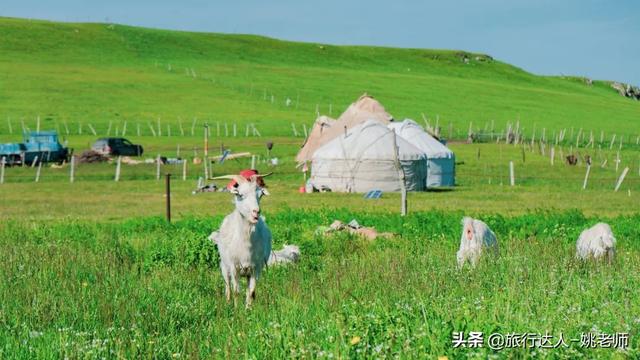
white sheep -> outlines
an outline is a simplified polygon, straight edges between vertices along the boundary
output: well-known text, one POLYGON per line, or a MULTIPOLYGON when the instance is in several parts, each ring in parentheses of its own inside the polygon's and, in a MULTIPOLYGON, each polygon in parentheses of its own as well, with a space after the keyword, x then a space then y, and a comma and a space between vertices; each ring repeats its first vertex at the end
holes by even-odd
POLYGON ((578 238, 576 245, 576 257, 582 260, 586 260, 590 258, 599 259, 605 256, 610 264, 613 260, 615 253, 616 240, 609 225, 605 223, 598 223, 590 228, 583 231, 578 238))
POLYGON ((485 249, 492 251, 496 256, 498 253, 498 243, 495 235, 490 229, 487 224, 480 220, 474 219, 470 217, 464 217, 462 221, 463 228, 460 243, 460 247, 457 253, 457 259, 458 267, 462 268, 465 262, 469 261, 473 267, 475 267, 485 249))
POLYGON ((217 243, 220 256, 220 265, 223 278, 225 282, 225 295, 228 302, 231 298, 231 285, 235 294, 239 293, 239 277, 247 277, 248 285, 246 296, 246 307, 249 308, 255 298, 256 283, 271 254, 272 240, 271 232, 260 215, 259 201, 261 196, 269 194, 267 190, 258 186, 256 182, 257 176, 252 176, 250 181, 241 176, 234 175, 219 178, 230 178, 236 180, 239 185, 229 190, 235 197, 235 208, 233 212, 225 217, 218 233, 210 236, 217 243))

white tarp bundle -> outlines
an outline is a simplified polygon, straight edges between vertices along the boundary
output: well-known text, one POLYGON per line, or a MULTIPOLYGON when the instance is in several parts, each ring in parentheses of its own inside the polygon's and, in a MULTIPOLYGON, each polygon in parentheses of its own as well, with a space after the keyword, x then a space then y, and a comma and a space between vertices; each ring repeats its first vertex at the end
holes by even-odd
POLYGON ((389 123, 388 127, 396 132, 395 133, 426 154, 427 158, 427 170, 426 185, 428 188, 448 186, 455 186, 455 155, 451 150, 428 133, 419 125, 414 120, 406 119, 401 122, 393 122, 389 123))
POLYGON ((310 183, 317 188, 328 187, 331 191, 344 192, 366 192, 370 190, 381 190, 387 192, 400 191, 399 172, 394 161, 394 137, 398 151, 398 158, 405 177, 405 184, 408 191, 421 191, 425 189, 427 170, 427 158, 424 152, 396 134, 381 122, 374 120, 369 120, 348 130, 346 135, 338 136, 315 151, 312 158, 312 165, 310 183))

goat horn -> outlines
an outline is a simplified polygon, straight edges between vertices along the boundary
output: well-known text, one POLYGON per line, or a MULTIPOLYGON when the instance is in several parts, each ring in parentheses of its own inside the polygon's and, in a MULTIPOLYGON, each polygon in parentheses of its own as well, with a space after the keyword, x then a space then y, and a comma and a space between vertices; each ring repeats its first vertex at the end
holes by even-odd
POLYGON ((221 175, 223 176, 219 176, 211 178, 213 180, 227 179, 234 180, 238 183, 243 183, 248 181, 243 177, 239 175, 221 175))

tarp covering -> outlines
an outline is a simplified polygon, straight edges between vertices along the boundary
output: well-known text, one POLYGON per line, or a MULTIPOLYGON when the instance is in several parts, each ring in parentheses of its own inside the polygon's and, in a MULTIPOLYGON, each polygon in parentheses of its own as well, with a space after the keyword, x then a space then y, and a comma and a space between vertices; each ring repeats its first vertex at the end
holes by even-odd
POLYGON ((356 102, 351 104, 337 120, 350 128, 369 120, 376 120, 381 123, 388 124, 393 118, 378 101, 371 96, 364 93, 356 102))
POLYGON ((429 134, 419 125, 414 120, 406 119, 401 122, 392 122, 388 124, 389 128, 395 131, 395 133, 425 153, 427 157, 427 169, 426 186, 429 188, 436 187, 455 186, 455 156, 453 152, 439 141, 429 134))
POLYGON ((334 120, 325 116, 319 117, 316 121, 311 132, 307 138, 302 148, 296 157, 296 161, 299 163, 310 160, 317 149, 340 135, 344 136, 345 128, 348 130, 363 123, 368 120, 372 119, 384 124, 388 124, 392 117, 376 99, 364 93, 356 102, 352 103, 338 119, 334 120))
POLYGON ((397 135, 378 120, 368 120, 363 123, 351 129, 347 133, 336 137, 315 151, 312 158, 312 165, 310 183, 317 188, 325 187, 338 192, 366 192, 370 190, 381 190, 387 192, 400 191, 399 173, 394 158, 394 137, 398 151, 398 157, 401 168, 404 173, 407 191, 421 191, 425 189, 427 169, 425 153, 397 135))
POLYGON ((310 160, 313 154, 318 148, 329 140, 325 133, 330 130, 336 121, 333 119, 326 116, 319 116, 316 120, 311 131, 305 141, 302 148, 297 155, 296 160, 299 163, 310 160))

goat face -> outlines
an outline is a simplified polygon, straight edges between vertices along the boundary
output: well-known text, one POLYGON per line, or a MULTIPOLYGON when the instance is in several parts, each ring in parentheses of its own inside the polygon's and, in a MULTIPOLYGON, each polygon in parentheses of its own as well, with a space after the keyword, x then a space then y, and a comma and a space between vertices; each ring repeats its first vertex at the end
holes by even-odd
POLYGON ((257 185, 255 178, 250 181, 245 181, 240 183, 230 191, 235 197, 235 205, 241 216, 252 224, 256 224, 259 220, 260 210, 259 204, 260 198, 264 195, 269 195, 267 190, 257 185))
POLYGON ((469 217, 466 217, 462 219, 463 231, 462 237, 464 241, 465 239, 467 243, 472 243, 475 238, 475 232, 473 226, 473 219, 469 217))

